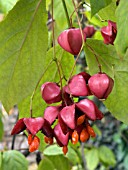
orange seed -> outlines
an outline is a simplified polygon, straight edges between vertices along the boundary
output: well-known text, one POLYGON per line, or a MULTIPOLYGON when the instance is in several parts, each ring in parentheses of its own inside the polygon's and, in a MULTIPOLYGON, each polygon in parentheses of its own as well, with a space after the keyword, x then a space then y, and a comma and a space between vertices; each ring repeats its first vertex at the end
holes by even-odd
POLYGON ((87 126, 87 130, 91 137, 96 137, 96 135, 92 127, 88 125, 87 126))
POLYGON ((33 152, 37 150, 39 147, 40 143, 40 139, 36 136, 35 136, 32 142, 29 147, 29 152, 33 152))
POLYGON ((64 154, 65 156, 68 151, 68 147, 67 146, 63 146, 62 150, 64 154))
POLYGON ((77 126, 82 124, 83 123, 85 119, 85 115, 81 115, 83 116, 78 117, 77 122, 77 126))
POLYGON ((80 135, 80 141, 82 142, 86 142, 89 138, 90 136, 85 127, 81 132, 80 135))
POLYGON ((76 130, 74 130, 74 132, 72 134, 72 144, 76 144, 78 142, 79 138, 79 136, 76 130))

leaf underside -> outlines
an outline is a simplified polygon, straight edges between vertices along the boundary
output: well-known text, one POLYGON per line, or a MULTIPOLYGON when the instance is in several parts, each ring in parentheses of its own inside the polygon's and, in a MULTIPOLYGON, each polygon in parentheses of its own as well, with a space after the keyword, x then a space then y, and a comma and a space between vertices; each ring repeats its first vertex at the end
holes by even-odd
POLYGON ((45 0, 20 0, 15 6, 9 13, 5 19, 0 25, 0 81, 1 79, 0 87, 0 91, 3 93, 0 93, 0 99, 4 106, 7 111, 15 104, 20 102, 33 91, 40 77, 42 72, 44 69, 46 56, 48 36, 46 24, 47 16, 45 9, 45 0))

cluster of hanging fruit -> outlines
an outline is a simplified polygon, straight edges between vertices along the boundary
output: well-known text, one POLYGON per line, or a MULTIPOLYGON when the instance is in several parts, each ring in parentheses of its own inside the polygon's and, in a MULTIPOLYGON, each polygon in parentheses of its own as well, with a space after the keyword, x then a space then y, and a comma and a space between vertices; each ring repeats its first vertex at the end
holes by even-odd
POLYGON ((23 118, 18 120, 12 131, 11 135, 17 134, 25 130, 29 133, 28 137, 29 151, 32 152, 38 149, 40 141, 36 135, 40 130, 45 136, 45 142, 49 144, 53 144, 53 138, 55 138, 59 146, 64 148, 63 149, 64 154, 66 154, 68 150, 67 146, 70 139, 73 144, 76 144, 79 140, 82 142, 86 142, 90 137, 95 137, 95 133, 88 120, 94 121, 103 119, 103 115, 94 102, 88 99, 87 98, 75 103, 73 100, 74 97, 86 96, 93 95, 100 99, 106 99, 111 92, 114 84, 113 80, 109 76, 104 73, 98 73, 92 76, 84 72, 82 72, 76 75, 75 75, 69 80, 68 84, 61 89, 56 83, 51 82, 47 82, 42 85, 41 90, 43 100, 48 104, 52 104, 60 101, 59 105, 53 106, 49 106, 45 109, 43 117, 33 118, 23 118), (58 121, 53 129, 52 127, 53 123, 58 119, 58 121))
POLYGON ((80 140, 81 142, 85 142, 91 137, 89 136, 94 137, 96 136, 94 131, 89 122, 90 121, 100 120, 104 117, 102 113, 95 104, 94 102, 86 98, 75 103, 73 99, 73 98, 83 96, 95 95, 97 98, 102 99, 106 99, 111 92, 114 84, 114 80, 104 73, 98 73, 92 76, 84 72, 82 72, 76 75, 75 75, 69 80, 68 84, 61 89, 60 88, 56 83, 48 82, 42 85, 41 89, 42 97, 47 104, 52 104, 57 102, 61 102, 61 104, 54 106, 48 106, 45 110, 44 115, 44 119, 48 121, 51 126, 54 123, 56 119, 58 119, 57 124, 54 126, 53 131, 45 131, 46 133, 45 134, 48 141, 50 144, 51 139, 55 138, 57 142, 57 144, 61 147, 63 147, 63 151, 65 155, 66 154, 68 150, 67 146, 70 139, 73 144, 75 144, 80 140))
MULTIPOLYGON (((96 135, 93 129, 90 124, 90 121, 101 120, 103 117, 103 115, 94 102, 88 99, 87 96, 91 95, 95 95, 99 99, 106 99, 111 92, 113 87, 114 83, 113 79, 108 76, 107 74, 100 72, 92 76, 85 72, 78 73, 80 74, 72 76, 65 86, 60 88, 60 86, 53 82, 48 82, 44 83, 41 87, 41 92, 43 100, 49 105, 60 102, 59 104, 54 106, 49 106, 45 109, 43 117, 31 118, 22 118, 18 120, 11 133, 13 135, 18 134, 23 131, 26 130, 28 134, 28 139, 29 151, 32 152, 38 149, 40 144, 40 140, 37 136, 37 134, 40 130, 44 135, 44 141, 49 144, 53 144, 55 138, 57 143, 62 149, 64 154, 66 154, 68 150, 68 143, 70 139, 73 144, 76 144, 78 141, 85 142, 91 137, 95 137, 96 135), (86 97, 86 98, 78 102, 74 102, 74 98, 78 98, 81 96, 86 97)), ((58 42, 63 49, 69 52, 74 55, 78 55, 80 51, 82 44, 82 37, 80 29, 72 28, 61 33, 58 38, 58 42)), ((111 21, 108 21, 108 26, 101 29, 101 32, 104 38, 104 42, 107 44, 113 44, 116 34, 116 24, 111 21)), ((89 26, 82 30, 83 34, 84 42, 86 39, 86 37, 91 37, 95 32, 94 26, 89 26)))

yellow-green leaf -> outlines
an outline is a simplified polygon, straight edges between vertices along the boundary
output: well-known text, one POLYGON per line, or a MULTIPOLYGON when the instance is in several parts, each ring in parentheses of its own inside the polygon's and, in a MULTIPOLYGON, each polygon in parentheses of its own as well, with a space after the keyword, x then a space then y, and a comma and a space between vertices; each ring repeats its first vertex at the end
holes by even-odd
POLYGON ((46 23, 47 18, 47 14, 45 10, 45 0, 20 0, 15 6, 9 13, 5 20, 0 24, 0 80, 2 80, 0 84, 0 99, 4 105, 5 109, 9 110, 13 105, 18 103, 22 101, 25 97, 32 93, 44 69, 45 64, 45 60, 47 48, 47 39, 48 39, 46 23))

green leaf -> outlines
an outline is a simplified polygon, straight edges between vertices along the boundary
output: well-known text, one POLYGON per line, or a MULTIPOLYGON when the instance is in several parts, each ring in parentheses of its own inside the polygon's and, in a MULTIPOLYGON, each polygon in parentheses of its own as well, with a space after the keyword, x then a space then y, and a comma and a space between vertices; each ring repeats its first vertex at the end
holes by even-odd
POLYGON ((1 141, 4 133, 4 130, 3 125, 1 111, 0 113, 0 139, 1 141))
MULTIPOLYGON (((101 20, 98 15, 96 15, 92 17, 91 18, 91 14, 90 11, 85 11, 85 15, 91 24, 92 23, 94 25, 100 27, 98 26, 102 27, 107 25, 107 23, 105 22, 101 22, 101 20)), ((101 16, 101 18, 102 18, 102 17, 101 16)))
POLYGON ((0 84, 0 98, 6 110, 9 110, 13 105, 18 103, 22 101, 27 96, 31 94, 35 87, 41 75, 44 70, 46 56, 47 46, 47 38, 48 38, 46 25, 47 15, 45 9, 45 0, 20 0, 16 5, 10 12, 6 18, 0 25, 0 80, 2 80, 0 84))
POLYGON ((38 170, 55 170, 54 164, 46 157, 43 157, 43 158, 38 167, 38 170))
POLYGON ((2 170, 2 162, 3 152, 0 152, 0 170, 2 170))
POLYGON ((20 152, 13 150, 11 151, 9 151, 3 152, 2 166, 2 170, 28 170, 28 162, 24 156, 20 152))
POLYGON ((115 166, 116 162, 115 156, 113 152, 112 153, 112 149, 111 151, 108 147, 104 146, 100 146, 102 147, 99 147, 99 157, 102 162, 106 164, 111 166, 115 166))
MULTIPOLYGON (((40 91, 41 85, 45 82, 58 82, 60 81, 57 67, 55 61, 52 60, 53 53, 53 49, 50 49, 47 53, 45 63, 45 68, 43 73, 42 71, 41 80, 35 92, 34 98, 33 99, 33 103, 32 107, 33 111, 33 115, 37 117, 38 116, 43 116, 44 109, 48 106, 47 105, 43 100, 40 91)), ((74 61, 74 57, 70 54, 63 50, 60 46, 56 46, 56 56, 61 64, 65 76, 68 80, 74 61)), ((30 103, 31 95, 29 95, 20 103, 18 107, 20 111, 20 117, 29 117, 30 113, 29 108, 30 110, 30 103)), ((63 86, 65 83, 67 82, 63 82, 63 86)))
MULTIPOLYGON (((66 156, 70 162, 74 165, 82 163, 80 162, 81 160, 81 158, 79 158, 79 155, 72 147, 68 146, 68 154, 67 152, 66 156)), ((77 147, 77 149, 78 149, 78 148, 77 147)))
POLYGON ((14 6, 18 0, 0 0, 0 10, 4 13, 8 13, 8 11, 10 11, 14 6))
POLYGON ((49 5, 51 4, 51 0, 46 0, 46 6, 47 12, 49 9, 49 5))
POLYGON ((48 146, 44 151, 43 154, 49 156, 59 155, 63 155, 62 148, 58 147, 60 146, 54 145, 50 145, 52 146, 48 146))
POLYGON ((99 40, 103 40, 103 38, 100 31, 96 31, 96 32, 93 37, 95 39, 99 40))
MULTIPOLYGON (((61 148, 56 145, 53 145, 49 146, 44 150, 43 154, 49 156, 59 155, 63 155, 62 148, 61 148)), ((67 152, 66 156, 70 162, 74 165, 78 164, 79 163, 80 163, 79 157, 78 156, 74 149, 69 146, 68 147, 68 154, 67 152)))
POLYGON ((98 126, 97 125, 93 125, 93 128, 95 132, 99 137, 100 135, 101 137, 102 133, 98 126))
POLYGON ((106 73, 114 79, 114 87, 111 94, 109 96, 105 102, 105 104, 107 107, 112 113, 116 118, 128 125, 128 118, 127 113, 128 107, 127 103, 128 95, 126 92, 127 92, 128 76, 128 70, 127 72, 128 64, 128 52, 127 55, 123 58, 125 59, 120 59, 116 52, 115 47, 111 45, 106 45, 101 41, 96 40, 92 39, 88 39, 86 42, 86 49, 85 47, 86 57, 89 68, 91 74, 95 74, 95 73, 99 72, 98 65, 95 55, 97 56, 99 61, 102 66, 102 72, 104 72, 106 73))
MULTIPOLYGON (((64 29, 68 28, 68 25, 65 12, 64 9, 62 1, 54 0, 54 17, 56 22, 55 27, 56 38, 64 29)), ((65 1, 67 8, 69 16, 73 13, 74 9, 72 2, 73 1, 66 0, 65 1)), ((73 19, 75 15, 74 13, 73 17, 73 19)))
POLYGON ((128 155, 126 155, 126 157, 124 159, 123 164, 125 169, 127 170, 128 168, 127 164, 128 166, 128 155))
POLYGON ((116 11, 117 23, 117 31, 118 29, 117 36, 115 42, 115 44, 117 51, 119 55, 119 56, 123 58, 123 57, 127 50, 128 46, 128 37, 127 39, 128 32, 128 28, 127 30, 128 24, 128 11, 127 13, 128 5, 128 1, 122 0, 121 0, 119 5, 116 11))
POLYGON ((91 8, 91 14, 92 16, 96 14, 98 11, 99 13, 99 9, 100 11, 103 7, 104 8, 112 2, 112 0, 98 0, 98 3, 97 0, 90 0, 91 8))
POLYGON ((88 170, 95 170, 95 169, 97 166, 99 162, 99 158, 98 151, 96 148, 93 148, 91 149, 85 153, 85 156, 87 164, 88 170))
POLYGON ((43 132, 42 134, 40 130, 36 135, 39 137, 41 142, 39 147, 39 151, 42 152, 43 152, 47 145, 44 140, 44 137, 43 132))
POLYGON ((57 170, 70 170, 70 167, 68 159, 64 156, 62 155, 58 155, 54 156, 47 156, 53 163, 56 169, 57 170))
POLYGON ((45 156, 43 160, 41 161, 39 165, 38 170, 43 170, 41 169, 45 170, 49 170, 47 169, 52 170, 70 170, 70 167, 68 159, 62 155, 55 155, 57 156, 53 155, 55 156, 45 156))
POLYGON ((102 19, 103 20, 111 20, 116 22, 116 18, 115 13, 117 7, 116 4, 116 0, 113 0, 109 5, 99 11, 98 14, 102 19))

